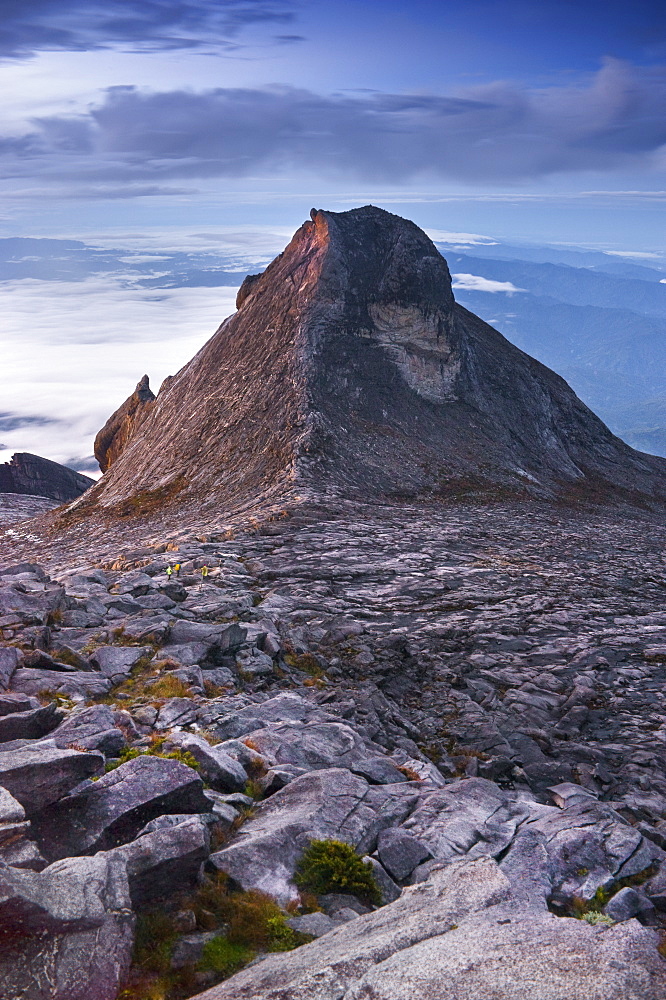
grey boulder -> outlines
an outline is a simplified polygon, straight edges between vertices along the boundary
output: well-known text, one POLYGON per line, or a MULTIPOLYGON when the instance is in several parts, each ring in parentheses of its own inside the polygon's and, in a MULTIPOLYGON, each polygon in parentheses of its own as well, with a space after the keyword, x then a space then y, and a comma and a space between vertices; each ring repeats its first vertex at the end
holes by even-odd
POLYGON ((428 848, 405 830, 397 828, 388 828, 379 834, 377 852, 382 865, 397 882, 402 882, 410 875, 419 864, 431 856, 428 848))
POLYGON ((210 851, 210 839, 207 826, 199 816, 180 816, 178 822, 171 825, 162 825, 140 836, 130 843, 113 849, 104 855, 109 859, 121 859, 126 868, 132 905, 137 910, 163 898, 172 897, 193 890, 210 851))
POLYGON ((8 752, 0 752, 0 785, 8 790, 22 805, 27 815, 31 816, 62 799, 79 783, 103 771, 104 761, 103 755, 93 752, 81 752, 38 743, 33 746, 28 746, 8 752))
POLYGON ((26 821, 25 811, 19 802, 4 788, 0 787, 0 860, 13 867, 40 870, 46 866, 46 862, 39 851, 36 845, 30 838, 30 823, 26 821))
MULTIPOLYGON (((366 779, 374 783, 376 768, 368 766, 376 760, 368 761, 369 755, 363 740, 350 726, 336 722, 302 724, 297 720, 270 724, 250 734, 253 747, 273 765, 289 764, 311 771, 329 767, 345 767, 358 773, 365 762, 373 776, 366 779)), ((390 761, 386 761, 386 772, 382 776, 389 777, 395 771, 394 783, 405 781, 404 775, 393 766, 390 761)))
POLYGON ((6 931, 0 956, 0 996, 25 1000, 115 1000, 128 972, 133 944, 134 917, 131 911, 127 879, 123 865, 99 856, 95 858, 67 859, 52 865, 40 873, 26 872, 6 867, 0 868, 0 928, 6 931))
POLYGON ((314 938, 318 938, 336 929, 340 924, 322 912, 313 912, 302 916, 291 918, 286 921, 288 925, 297 932, 309 935, 314 938))
POLYGON ((91 662, 100 672, 104 676, 117 683, 128 676, 133 668, 141 658, 152 653, 152 647, 140 647, 107 645, 98 647, 90 657, 91 662))
POLYGON ((209 651, 213 650, 219 654, 226 654, 238 648, 246 640, 247 630, 236 623, 225 626, 216 625, 212 623, 201 623, 184 620, 178 620, 171 627, 169 633, 169 645, 177 645, 186 643, 199 642, 205 643, 209 651))
POLYGON ((145 824, 155 817, 170 813, 204 813, 209 811, 209 804, 203 793, 202 781, 194 770, 177 761, 149 756, 142 756, 125 763, 69 796, 55 808, 44 812, 40 818, 38 828, 38 841, 44 854, 51 859, 106 850, 133 840, 145 824))
POLYGON ((117 757, 127 743, 126 735, 115 725, 114 713, 108 705, 95 705, 73 710, 61 724, 50 735, 58 747, 76 746, 88 750, 97 750, 109 757, 117 757))
POLYGON ((22 654, 20 650, 15 647, 6 647, 4 646, 0 648, 0 689, 6 690, 14 673, 22 661, 22 654))
POLYGON ((67 673, 59 671, 24 667, 16 670, 11 681, 11 690, 20 692, 30 695, 39 695, 46 691, 64 695, 85 698, 99 696, 108 693, 111 687, 111 680, 97 673, 88 673, 77 671, 67 673))
POLYGON ((248 776, 241 764, 218 747, 211 746, 203 737, 191 733, 182 732, 169 735, 165 745, 165 749, 176 747, 191 754, 200 765, 200 773, 213 789, 222 792, 237 792, 243 790, 248 780, 248 776))
POLYGON ((0 717, 0 744, 19 739, 38 739, 50 733, 57 728, 65 713, 57 707, 54 702, 45 706, 22 712, 17 712, 0 717))

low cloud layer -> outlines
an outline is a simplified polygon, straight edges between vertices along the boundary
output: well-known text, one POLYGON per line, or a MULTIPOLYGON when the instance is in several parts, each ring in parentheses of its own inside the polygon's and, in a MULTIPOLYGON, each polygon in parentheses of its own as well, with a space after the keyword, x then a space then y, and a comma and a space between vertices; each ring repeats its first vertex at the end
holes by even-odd
MULTIPOLYGON (((270 21, 284 28, 293 18, 293 3, 288 0, 28 0, 5 0, 2 6, 2 25, 0 29, 0 58, 19 58, 50 50, 83 51, 119 46, 139 51, 190 49, 209 49, 215 46, 235 48, 235 40, 242 29, 253 24, 270 21)), ((291 41, 299 36, 281 35, 277 41, 291 41)))
POLYGON ((193 356, 235 306, 235 288, 185 288, 147 290, 133 287, 124 279, 98 277, 79 282, 53 282, 30 280, 1 283, 3 306, 2 407, 0 415, 0 462, 8 460, 14 451, 30 451, 85 471, 96 466, 88 464, 96 431, 133 390, 138 380, 146 371, 156 392, 163 378, 174 373, 193 356))
POLYGON ((28 134, 0 139, 5 178, 31 178, 63 192, 75 187, 78 197, 100 193, 131 196, 163 192, 165 184, 222 177, 249 177, 264 174, 307 172, 322 177, 347 177, 376 182, 402 182, 421 177, 448 177, 473 182, 513 181, 575 171, 655 167, 658 152, 666 143, 666 69, 638 68, 610 59, 595 76, 583 85, 530 90, 506 83, 468 88, 452 96, 382 94, 325 96, 288 86, 257 89, 218 89, 205 92, 147 92, 128 86, 108 89, 103 102, 86 115, 41 117, 28 134))

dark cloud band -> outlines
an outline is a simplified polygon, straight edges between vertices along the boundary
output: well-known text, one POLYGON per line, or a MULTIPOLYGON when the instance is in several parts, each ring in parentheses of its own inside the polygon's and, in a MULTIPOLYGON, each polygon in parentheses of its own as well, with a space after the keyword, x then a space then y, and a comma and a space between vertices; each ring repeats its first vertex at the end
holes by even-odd
POLYGON ((309 91, 283 87, 264 89, 219 89, 201 93, 178 91, 151 94, 128 86, 110 89, 103 103, 86 116, 40 119, 33 134, 8 142, 4 159, 9 174, 32 172, 35 178, 118 186, 160 184, 172 179, 249 176, 258 172, 305 171, 320 176, 354 178, 372 182, 399 182, 418 177, 449 177, 472 181, 509 181, 565 172, 649 166, 666 140, 666 70, 637 68, 617 60, 609 60, 586 85, 529 90, 502 83, 469 89, 454 96, 384 94, 323 96, 309 91))
POLYGON ((249 25, 262 22, 289 23, 294 17, 294 0, 26 0, 3 0, 0 28, 0 58, 21 58, 45 50, 87 51, 119 45, 145 51, 211 47, 215 45, 234 45, 234 40, 241 30, 249 25))

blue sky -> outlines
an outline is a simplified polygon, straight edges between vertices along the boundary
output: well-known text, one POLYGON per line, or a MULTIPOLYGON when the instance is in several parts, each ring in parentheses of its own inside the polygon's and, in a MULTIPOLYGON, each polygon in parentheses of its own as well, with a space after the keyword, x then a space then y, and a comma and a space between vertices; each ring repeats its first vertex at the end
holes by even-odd
POLYGON ((0 84, 5 95, 0 120, 1 235, 88 235, 125 227, 145 231, 174 226, 229 225, 297 226, 313 204, 338 210, 373 201, 428 226, 540 241, 559 241, 648 251, 662 248, 666 174, 666 42, 664 5, 657 2, 482 0, 111 0, 1 0, 0 84))

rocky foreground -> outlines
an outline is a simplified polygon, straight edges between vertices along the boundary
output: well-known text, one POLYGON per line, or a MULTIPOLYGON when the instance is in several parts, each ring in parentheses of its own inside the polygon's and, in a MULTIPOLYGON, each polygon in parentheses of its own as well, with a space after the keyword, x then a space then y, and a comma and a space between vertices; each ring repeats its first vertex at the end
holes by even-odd
POLYGON ((664 519, 647 511, 559 507, 541 503, 374 506, 341 502, 329 510, 303 507, 234 534, 181 538, 72 565, 51 548, 51 563, 8 566, 0 572, 0 920, 0 995, 28 1000, 107 1000, 203 994, 207 1000, 399 1000, 434 996, 454 1000, 591 1000, 662 1000, 666 992, 666 695, 666 560, 664 519), (293 881, 296 867, 311 840, 344 840, 371 861, 382 905, 343 892, 304 896, 293 881), (228 906, 271 905, 272 936, 245 948, 213 895, 220 889, 228 906), (164 571, 180 562, 178 578, 164 571))

